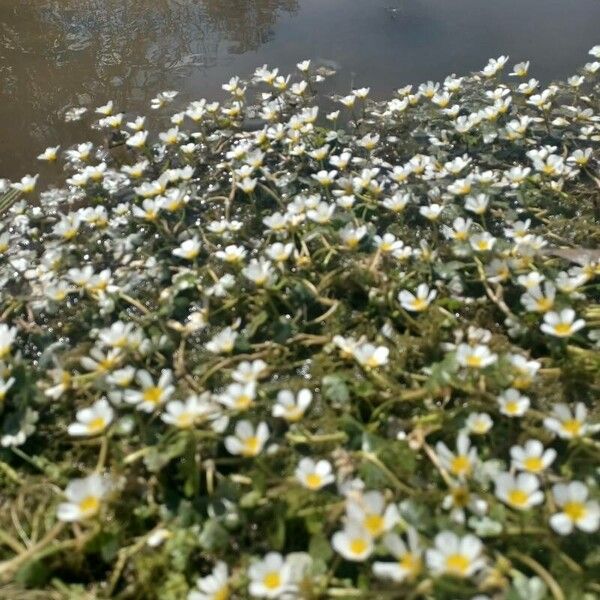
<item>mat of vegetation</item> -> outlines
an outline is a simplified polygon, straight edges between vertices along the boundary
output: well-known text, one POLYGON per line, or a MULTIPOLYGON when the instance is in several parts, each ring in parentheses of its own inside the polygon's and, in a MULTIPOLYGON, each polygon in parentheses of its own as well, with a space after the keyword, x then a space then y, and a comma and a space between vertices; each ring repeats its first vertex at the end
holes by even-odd
MULTIPOLYGON (((47 149, 39 158, 52 164, 64 186, 40 191, 36 176, 4 183, 0 244, 0 597, 11 599, 161 599, 296 598, 564 600, 600 598, 600 432, 598 401, 600 386, 600 48, 596 46, 591 61, 565 82, 544 87, 528 74, 529 63, 507 66, 507 56, 491 60, 480 73, 400 88, 390 101, 371 101, 367 87, 341 97, 316 100, 316 89, 328 73, 304 61, 293 78, 262 66, 248 82, 234 77, 224 88, 230 98, 221 104, 202 99, 180 107, 176 92, 163 91, 152 102, 149 121, 106 103, 91 118, 95 144, 47 149)), ((66 119, 90 118, 77 107, 66 119)))

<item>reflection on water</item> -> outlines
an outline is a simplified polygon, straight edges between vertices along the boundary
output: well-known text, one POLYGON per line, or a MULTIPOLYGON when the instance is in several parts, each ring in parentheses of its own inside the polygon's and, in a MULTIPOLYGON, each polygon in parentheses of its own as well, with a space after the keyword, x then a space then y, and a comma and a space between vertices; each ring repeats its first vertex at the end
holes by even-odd
POLYGON ((569 73, 586 59, 587 48, 599 42, 600 0, 0 0, 0 176, 15 177, 41 168, 32 158, 49 144, 67 145, 83 137, 83 127, 62 123, 65 108, 76 105, 96 106, 111 98, 121 107, 146 113, 149 99, 162 89, 181 89, 184 100, 220 94, 220 84, 234 74, 247 75, 264 62, 289 70, 302 58, 339 64, 341 68, 332 85, 345 92, 354 84, 368 84, 376 94, 387 93, 404 83, 438 78, 448 73, 475 70, 489 57, 505 52, 514 60, 533 59, 535 75, 546 80, 569 73))

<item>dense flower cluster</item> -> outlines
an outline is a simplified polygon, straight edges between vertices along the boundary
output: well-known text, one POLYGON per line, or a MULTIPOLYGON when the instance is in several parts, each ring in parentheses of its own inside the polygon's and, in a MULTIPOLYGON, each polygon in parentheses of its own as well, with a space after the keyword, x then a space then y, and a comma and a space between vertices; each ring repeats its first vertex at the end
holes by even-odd
MULTIPOLYGON (((229 598, 584 598, 598 595, 599 466, 600 314, 600 174, 600 45, 578 75, 546 88, 529 76, 529 63, 517 63, 507 75, 508 57, 490 60, 480 73, 401 88, 389 102, 370 101, 368 87, 332 99, 335 109, 323 116, 315 101, 315 89, 328 73, 304 60, 293 78, 263 66, 247 82, 236 77, 223 86, 230 98, 221 103, 200 99, 169 115, 178 93, 166 90, 152 100, 150 118, 120 113, 111 101, 97 109, 93 128, 104 135, 106 143, 47 148, 38 159, 55 163, 64 157, 65 185, 37 193, 38 175, 4 183, 0 237, 0 474, 3 490, 0 524, 0 580, 15 579, 19 585, 74 594, 82 586, 99 597, 222 600, 229 598)), ((81 118, 86 109, 72 109, 68 119, 81 118)))

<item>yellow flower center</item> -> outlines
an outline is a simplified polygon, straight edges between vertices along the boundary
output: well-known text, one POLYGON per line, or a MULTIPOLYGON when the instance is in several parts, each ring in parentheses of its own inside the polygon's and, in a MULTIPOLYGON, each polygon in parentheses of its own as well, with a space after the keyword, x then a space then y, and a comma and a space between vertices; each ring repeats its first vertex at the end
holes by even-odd
POLYGON ((370 356, 365 362, 365 364, 369 367, 375 367, 379 366, 379 362, 377 358, 374 356, 370 356))
POLYGON ((424 310, 427 306, 427 302, 425 299, 421 298, 415 298, 415 299, 411 301, 411 306, 412 310, 416 311, 420 311, 424 310))
POLYGON ((100 501, 98 497, 90 495, 85 497, 84 499, 79 502, 79 507, 82 513, 86 515, 91 515, 95 514, 98 510, 100 505, 100 501))
POLYGON ((281 578, 279 572, 273 571, 266 574, 263 579, 263 584, 267 589, 272 590, 279 588, 281 584, 281 578))
POLYGON ((244 446, 242 452, 244 456, 254 456, 258 453, 259 447, 259 441, 256 436, 252 436, 244 439, 244 446))
POLYGON ((105 428, 106 424, 104 417, 96 417, 88 422, 88 431, 91 433, 96 433, 101 431, 105 428))
POLYGON ((544 469, 542 458, 538 457, 528 457, 523 461, 523 465, 526 470, 533 472, 538 472, 544 469))
POLYGON ((311 473, 306 476, 305 482, 307 486, 311 489, 317 489, 321 486, 322 482, 322 477, 316 473, 311 473))
POLYGON ((572 521, 577 522, 585 517, 587 511, 585 505, 580 502, 572 501, 566 503, 563 508, 563 511, 572 521))
POLYGON ((352 554, 359 555, 363 554, 366 550, 368 546, 367 541, 362 538, 355 538, 350 541, 350 549, 352 554))
POLYGON ((504 408, 506 413, 512 415, 517 415, 519 411, 519 407, 517 402, 515 401, 509 401, 505 404, 504 408))
POLYGON ((367 531, 373 536, 377 536, 383 532, 384 526, 384 520, 382 516, 377 514, 368 514, 364 520, 364 526, 367 531))
POLYGON ((457 455, 451 460, 450 467, 450 471, 455 475, 464 475, 469 473, 471 469, 471 463, 467 455, 457 455))
POLYGON ((581 422, 575 419, 571 419, 563 422, 562 427, 563 431, 572 436, 576 436, 580 435, 582 426, 581 422))
POLYGON ((248 395, 242 394, 236 398, 235 405, 237 409, 243 410, 248 409, 252 402, 252 398, 248 395))
POLYGON ((213 598, 213 600, 228 600, 230 596, 229 586, 225 585, 214 593, 213 598))
POLYGON ((192 426, 194 421, 193 416, 189 413, 181 413, 177 418, 177 425, 181 428, 187 428, 192 426))
POLYGON ((161 401, 163 392, 161 388, 156 386, 151 386, 153 387, 146 388, 143 393, 143 400, 151 404, 157 404, 161 401))
POLYGON ((542 297, 536 301, 536 309, 540 312, 546 312, 550 310, 553 306, 554 302, 551 298, 542 297))
POLYGON ((467 356, 466 362, 469 367, 477 368, 481 367, 482 361, 481 357, 477 355, 473 354, 467 356))
POLYGON ((446 559, 446 570, 450 573, 459 576, 463 577, 465 576, 470 565, 469 558, 459 553, 450 555, 446 559))
POLYGON ((421 562, 420 558, 416 556, 409 552, 407 552, 400 558, 399 562, 399 566, 409 572, 413 575, 418 573, 421 569, 421 562))
POLYGON ((512 505, 520 508, 525 506, 529 498, 528 494, 523 491, 524 490, 518 489, 513 489, 508 492, 507 497, 508 502, 512 505))
POLYGON ((567 323, 559 323, 555 325, 554 324, 554 329, 555 333, 559 336, 566 336, 570 335, 572 329, 571 324, 567 323))
POLYGON ((303 414, 302 410, 296 406, 291 406, 293 407, 286 408, 285 419, 290 422, 297 422, 302 418, 303 414))

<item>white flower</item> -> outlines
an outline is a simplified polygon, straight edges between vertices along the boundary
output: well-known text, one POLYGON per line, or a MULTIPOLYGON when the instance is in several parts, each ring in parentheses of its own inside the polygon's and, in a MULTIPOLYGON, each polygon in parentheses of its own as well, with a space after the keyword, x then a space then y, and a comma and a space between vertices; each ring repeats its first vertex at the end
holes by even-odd
POLYGON ((140 390, 126 390, 124 398, 126 402, 137 405, 137 409, 144 412, 151 412, 169 400, 175 390, 172 384, 172 371, 168 369, 162 369, 158 383, 154 382, 149 372, 145 370, 139 370, 136 374, 136 381, 143 388, 140 390))
POLYGON ((246 420, 241 420, 236 424, 234 434, 225 438, 225 446, 229 453, 236 455, 241 455, 247 457, 252 457, 258 455, 262 450, 266 441, 269 436, 269 430, 267 424, 263 422, 259 423, 255 430, 252 424, 246 420))
POLYGON ((432 290, 430 291, 429 286, 423 282, 417 288, 416 295, 406 290, 402 290, 399 294, 398 298, 403 308, 409 311, 416 312, 420 312, 425 310, 436 296, 438 291, 432 290))
POLYGON ((17 332, 17 327, 10 327, 4 323, 0 323, 0 359, 4 359, 10 352, 13 344, 16 338, 17 332))
POLYGON ((391 580, 395 582, 400 583, 407 579, 412 579, 419 575, 422 569, 422 551, 416 530, 408 526, 407 533, 408 545, 397 534, 391 533, 386 534, 383 539, 383 543, 385 547, 396 560, 395 562, 379 562, 377 561, 373 563, 373 573, 378 577, 391 580))
POLYGON ((233 351, 238 334, 232 327, 227 327, 218 333, 209 341, 205 344, 205 348, 210 352, 217 354, 222 353, 229 353, 233 351))
POLYGON ((495 245, 496 239, 488 232, 484 232, 482 233, 473 235, 469 238, 469 242, 473 250, 477 252, 482 252, 491 251, 495 245))
POLYGON ((442 466, 455 477, 464 478, 468 477, 472 472, 477 461, 477 448, 471 447, 469 438, 466 433, 460 432, 457 437, 456 448, 456 453, 452 452, 443 442, 436 443, 436 452, 442 466))
POLYGON ((249 590, 251 596, 261 598, 275 598, 280 597, 283 593, 292 591, 294 587, 290 580, 291 572, 290 566, 280 553, 274 552, 270 552, 261 560, 251 565, 248 570, 248 575, 250 579, 249 590))
POLYGON ((147 139, 148 133, 147 131, 138 131, 126 140, 127 145, 133 148, 140 148, 145 145, 147 139))
POLYGON ((195 236, 194 238, 186 240, 177 248, 172 251, 172 255, 189 260, 194 260, 198 256, 201 247, 199 239, 195 236))
POLYGON ((221 260, 230 264, 237 263, 241 262, 244 258, 247 252, 243 246, 232 245, 228 245, 222 250, 215 252, 215 256, 221 260))
POLYGON ((419 213, 426 218, 431 221, 436 221, 440 216, 445 206, 438 204, 434 203, 427 206, 421 206, 419 209, 419 213))
POLYGON ((552 489, 555 502, 561 510, 550 517, 550 526, 561 535, 569 535, 575 527, 587 533, 596 532, 600 526, 600 504, 596 501, 587 501, 589 491, 583 482, 573 481, 565 484, 555 484, 552 489))
POLYGON ((551 448, 545 450, 543 444, 538 440, 531 439, 526 441, 523 447, 515 445, 510 448, 510 453, 512 460, 513 467, 519 470, 526 471, 532 473, 540 473, 550 466, 557 456, 557 452, 551 448))
POLYGON ((372 554, 374 547, 372 538, 367 531, 362 528, 359 524, 351 522, 347 522, 344 529, 335 533, 332 538, 332 545, 335 551, 339 553, 344 558, 350 561, 361 562, 365 560, 372 554))
POLYGON ((501 393, 497 398, 499 405, 500 412, 505 415, 511 417, 518 417, 523 416, 530 406, 530 399, 526 396, 522 395, 519 391, 513 388, 509 388, 501 393))
POLYGON ((435 547, 426 550, 426 559, 427 565, 435 575, 449 575, 462 578, 470 577, 480 570, 485 566, 485 560, 482 556, 483 548, 482 542, 475 536, 468 534, 461 538, 451 531, 443 531, 436 535, 434 542, 435 547))
POLYGON ((549 335, 562 338, 571 336, 585 326, 585 321, 582 319, 576 319, 576 314, 574 310, 570 308, 566 308, 559 312, 547 312, 544 316, 544 323, 539 327, 543 332, 549 335))
POLYGON ((470 368, 479 369, 487 367, 493 364, 497 361, 497 354, 491 353, 488 347, 484 345, 477 345, 473 346, 469 344, 462 343, 458 345, 456 352, 456 358, 459 365, 470 368))
POLYGON ((520 510, 525 510, 542 503, 544 498, 543 492, 539 490, 539 479, 534 475, 527 472, 523 472, 516 475, 506 472, 497 475, 494 481, 495 485, 495 495, 501 500, 513 508, 520 510))
POLYGON ((361 239, 365 236, 367 232, 367 228, 364 226, 354 227, 349 224, 339 231, 339 234, 343 244, 349 249, 353 250, 357 248, 359 244, 361 239))
POLYGON ((225 391, 216 397, 217 401, 231 409, 242 411, 249 409, 251 407, 256 396, 256 382, 248 382, 246 383, 233 383, 228 386, 225 391))
POLYGON ((552 309, 554 305, 556 290, 555 286, 550 282, 545 282, 543 290, 537 285, 529 287, 527 292, 521 296, 521 302, 529 312, 536 312, 545 313, 552 309))
POLYGON ((277 393, 277 401, 272 410, 273 416, 283 418, 289 422, 295 422, 300 420, 303 416, 306 410, 312 401, 312 392, 308 389, 301 389, 295 397, 291 390, 282 390, 277 393))
POLYGON ((58 504, 57 513, 58 519, 62 521, 71 522, 84 520, 93 517, 99 512, 103 500, 110 491, 112 487, 107 478, 98 473, 94 473, 86 478, 72 480, 67 486, 64 492, 67 502, 58 504))
POLYGON ((37 159, 43 161, 52 162, 56 160, 58 151, 60 147, 59 145, 54 147, 49 147, 44 150, 44 152, 37 156, 37 159))
POLYGON ((255 285, 260 287, 269 285, 273 283, 275 279, 275 274, 271 262, 262 258, 256 259, 252 259, 247 266, 242 269, 242 273, 248 280, 252 281, 255 285))
POLYGON ((194 394, 190 395, 184 402, 178 400, 174 400, 167 403, 165 408, 165 412, 161 415, 161 419, 166 423, 184 429, 192 427, 200 421, 204 420, 208 415, 214 412, 214 407, 208 402, 210 393, 206 392, 199 396, 194 394))
POLYGON ((393 503, 386 505, 384 497, 380 491, 372 490, 356 496, 348 498, 346 504, 346 512, 349 522, 357 523, 373 538, 378 537, 384 533, 390 531, 400 520, 400 518, 397 506, 393 503))
POLYGON ((284 244, 278 242, 271 245, 266 249, 266 253, 271 259, 277 263, 282 263, 286 261, 289 257, 294 249, 294 244, 290 243, 284 244))
POLYGON ((77 411, 76 416, 77 421, 68 426, 68 433, 72 436, 89 436, 101 433, 111 424, 114 415, 114 411, 106 399, 103 398, 98 400, 90 407, 77 411))
POLYGON ((231 376, 233 380, 239 383, 249 383, 258 381, 266 372, 267 365, 262 359, 256 359, 251 362, 245 361, 240 362, 232 373, 231 376))
POLYGON ((199 589, 190 591, 186 600, 228 600, 230 595, 229 582, 229 573, 226 563, 220 561, 214 567, 211 574, 196 580, 196 587, 199 589))
POLYGON ((566 439, 571 439, 584 436, 597 431, 600 429, 600 424, 594 425, 586 423, 587 413, 587 408, 582 402, 578 402, 573 413, 568 405, 561 403, 553 405, 551 416, 544 419, 544 426, 561 438, 566 439))
POLYGON ((362 343, 354 349, 353 354, 356 360, 363 366, 373 368, 386 365, 388 361, 389 349, 384 346, 376 346, 370 343, 362 343))
POLYGON ((335 481, 335 477, 332 472, 332 465, 326 460, 320 460, 316 462, 312 458, 304 457, 300 461, 294 473, 297 480, 306 488, 312 490, 318 490, 335 481))
POLYGON ((13 188, 23 193, 29 193, 33 192, 36 186, 37 180, 39 176, 37 173, 35 176, 25 175, 19 182, 11 184, 13 188))
POLYGON ((465 426, 472 434, 483 435, 490 431, 493 425, 493 421, 488 413, 470 413, 465 423, 465 426))

